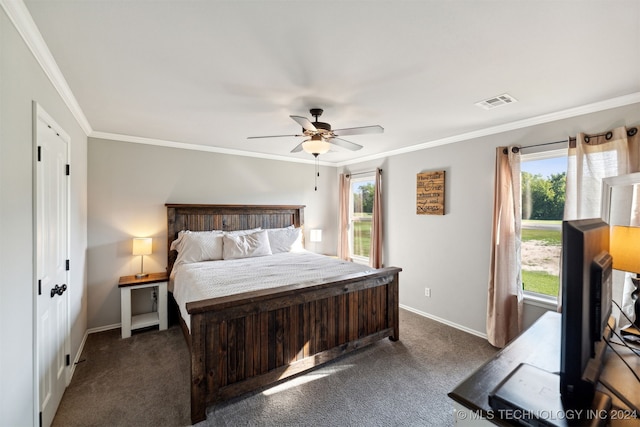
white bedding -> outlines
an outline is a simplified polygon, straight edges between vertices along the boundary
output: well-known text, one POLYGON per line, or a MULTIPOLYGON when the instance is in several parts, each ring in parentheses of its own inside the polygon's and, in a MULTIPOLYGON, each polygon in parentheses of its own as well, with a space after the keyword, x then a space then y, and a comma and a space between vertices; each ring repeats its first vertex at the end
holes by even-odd
POLYGON ((190 318, 186 310, 186 303, 194 301, 225 296, 251 291, 314 281, 324 281, 347 274, 371 271, 370 267, 304 251, 282 253, 259 257, 217 261, 198 262, 176 266, 172 272, 169 286, 179 307, 186 324, 190 329, 190 318))

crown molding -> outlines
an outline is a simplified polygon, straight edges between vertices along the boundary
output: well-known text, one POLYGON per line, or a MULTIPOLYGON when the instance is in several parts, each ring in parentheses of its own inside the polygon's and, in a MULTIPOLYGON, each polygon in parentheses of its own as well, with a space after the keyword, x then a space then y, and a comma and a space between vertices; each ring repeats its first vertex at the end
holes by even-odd
MULTIPOLYGON (((94 131, 88 136, 92 138, 150 145, 164 147, 207 152, 264 159, 309 164, 315 164, 315 160, 293 158, 285 156, 231 149, 172 141, 118 134, 105 132, 94 131)), ((336 167, 335 163, 328 162, 320 160, 318 164, 322 166, 327 166, 336 167)))
MULTIPOLYGON (((0 0, 0 4, 42 68, 85 133, 89 137, 160 146, 250 157, 291 162, 313 164, 315 160, 298 159, 285 156, 274 155, 170 141, 93 131, 86 117, 71 90, 23 1, 19 0, 0 0)), ((640 91, 635 93, 535 117, 430 141, 378 154, 342 162, 319 161, 319 165, 340 167, 422 150, 448 144, 501 133, 614 108, 640 103, 640 91)))
POLYGON ((26 6, 22 0, 0 0, 0 4, 17 30, 50 81, 61 97, 84 132, 87 136, 93 131, 88 121, 59 68, 48 47, 31 16, 26 6))
POLYGON ((629 105, 640 103, 640 91, 630 94, 606 100, 564 110, 504 124, 435 140, 407 147, 357 159, 343 162, 336 164, 337 167, 346 166, 372 160, 380 159, 448 144, 506 132, 551 122, 629 105))
MULTIPOLYGON (((402 148, 343 162, 334 162, 320 161, 319 164, 323 166, 340 167, 391 157, 397 155, 414 152, 439 146, 520 129, 601 111, 640 103, 640 91, 631 94, 538 116, 478 130, 435 140, 402 148)), ((218 153, 283 161, 313 164, 314 160, 299 159, 283 156, 229 149, 178 142, 124 135, 101 132, 91 132, 90 137, 128 142, 218 153)))

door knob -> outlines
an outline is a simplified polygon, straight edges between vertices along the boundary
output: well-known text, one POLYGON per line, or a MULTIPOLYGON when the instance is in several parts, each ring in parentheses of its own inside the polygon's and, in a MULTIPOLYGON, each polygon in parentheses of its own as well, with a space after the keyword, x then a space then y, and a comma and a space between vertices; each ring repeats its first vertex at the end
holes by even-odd
POLYGON ((58 295, 62 295, 66 290, 68 285, 64 284, 61 286, 60 286, 56 284, 51 290, 51 291, 50 295, 52 299, 56 294, 58 295))

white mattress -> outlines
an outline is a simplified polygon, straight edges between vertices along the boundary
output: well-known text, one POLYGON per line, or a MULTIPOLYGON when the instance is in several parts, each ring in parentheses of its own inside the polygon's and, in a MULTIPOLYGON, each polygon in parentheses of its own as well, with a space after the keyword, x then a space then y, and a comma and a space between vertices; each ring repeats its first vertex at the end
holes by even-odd
POLYGON ((174 267, 171 276, 170 287, 186 324, 190 329, 190 318, 186 310, 186 303, 206 299, 220 297, 252 291, 308 282, 327 281, 336 277, 353 273, 372 271, 370 267, 304 251, 283 253, 259 257, 220 261, 212 261, 184 264, 174 267))

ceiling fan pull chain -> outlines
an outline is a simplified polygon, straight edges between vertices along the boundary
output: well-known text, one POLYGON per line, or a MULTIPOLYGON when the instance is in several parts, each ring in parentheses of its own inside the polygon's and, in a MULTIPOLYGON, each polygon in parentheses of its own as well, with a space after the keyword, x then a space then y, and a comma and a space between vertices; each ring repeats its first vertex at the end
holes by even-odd
POLYGON ((319 161, 318 156, 315 156, 315 190, 313 191, 317 191, 317 182, 319 175, 319 161))

